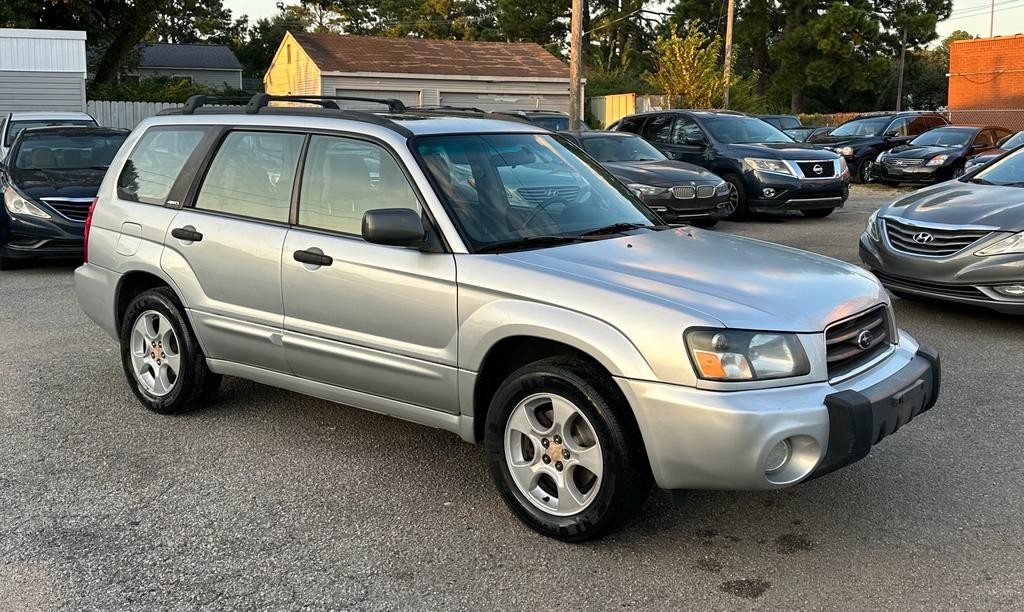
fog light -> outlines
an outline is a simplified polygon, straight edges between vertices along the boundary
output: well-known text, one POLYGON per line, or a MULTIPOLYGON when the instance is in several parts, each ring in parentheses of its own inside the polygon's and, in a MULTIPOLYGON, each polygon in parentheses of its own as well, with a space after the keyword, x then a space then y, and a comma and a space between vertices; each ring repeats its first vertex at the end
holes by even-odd
POLYGON ((776 193, 776 189, 768 187, 770 188, 764 188, 762 191, 763 196, 767 198, 771 198, 775 197, 776 193))
POLYGON ((1020 298, 1024 297, 1024 284, 1015 284, 1013 285, 1005 285, 992 287, 995 291, 1003 295, 1010 297, 1020 298))
POLYGON ((772 474, 781 470, 788 462, 792 453, 792 447, 789 438, 778 443, 772 448, 767 457, 765 463, 765 474, 772 474))

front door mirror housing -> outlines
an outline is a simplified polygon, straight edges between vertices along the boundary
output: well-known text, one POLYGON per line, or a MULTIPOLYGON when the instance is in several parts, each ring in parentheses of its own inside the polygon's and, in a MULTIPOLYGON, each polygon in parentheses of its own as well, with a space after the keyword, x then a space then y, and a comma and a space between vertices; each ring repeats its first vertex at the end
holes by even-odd
POLYGON ((363 238, 370 243, 405 247, 421 245, 426 241, 426 233, 420 213, 406 208, 370 209, 363 216, 361 233, 363 238))
POLYGON ((697 135, 687 135, 685 138, 685 144, 693 146, 706 146, 707 142, 705 137, 697 135))

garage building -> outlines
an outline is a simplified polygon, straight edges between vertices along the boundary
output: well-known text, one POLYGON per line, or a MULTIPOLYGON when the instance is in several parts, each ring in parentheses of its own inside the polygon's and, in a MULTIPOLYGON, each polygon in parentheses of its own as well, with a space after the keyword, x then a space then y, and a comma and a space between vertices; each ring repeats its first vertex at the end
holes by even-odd
POLYGON ((80 112, 85 110, 86 102, 85 86, 86 72, 86 33, 82 31, 62 31, 35 29, 0 29, 0 114, 16 111, 42 111, 47 110, 80 112))
MULTIPOLYGON (((407 105, 441 105, 478 108, 488 110, 533 109, 568 111, 569 95, 568 65, 537 44, 397 38, 290 32, 284 38, 264 79, 266 93, 281 95, 341 95, 397 98, 407 105)), ((362 103, 346 103, 346 108, 376 108, 362 103)))

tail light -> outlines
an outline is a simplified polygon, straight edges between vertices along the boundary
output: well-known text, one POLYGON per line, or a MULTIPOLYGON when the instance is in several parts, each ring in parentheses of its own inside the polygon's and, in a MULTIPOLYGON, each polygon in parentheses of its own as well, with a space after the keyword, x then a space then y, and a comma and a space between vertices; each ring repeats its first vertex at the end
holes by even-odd
POLYGON ((88 263, 88 254, 89 238, 93 216, 98 201, 98 197, 95 197, 91 204, 85 221, 83 257, 84 262, 88 263))

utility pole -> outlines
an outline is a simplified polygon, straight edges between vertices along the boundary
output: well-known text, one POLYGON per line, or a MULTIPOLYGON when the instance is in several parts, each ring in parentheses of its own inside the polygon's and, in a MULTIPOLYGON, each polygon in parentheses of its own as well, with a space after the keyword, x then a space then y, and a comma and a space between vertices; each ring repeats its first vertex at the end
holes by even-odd
POLYGON ((905 55, 907 43, 907 29, 904 27, 902 38, 897 89, 896 112, 899 112, 901 109, 903 93, 904 71, 905 65, 905 55))
POLYGON ((570 129, 576 130, 581 119, 582 102, 581 95, 582 49, 582 11, 581 0, 572 0, 571 9, 570 63, 569 121, 570 129))
POLYGON ((989 36, 991 39, 994 35, 994 20, 995 4, 995 0, 992 0, 991 4, 990 17, 990 31, 989 36))
POLYGON ((729 93, 731 77, 731 60, 733 31, 735 4, 734 0, 728 0, 726 33, 724 51, 724 80, 723 107, 729 109, 729 93))

